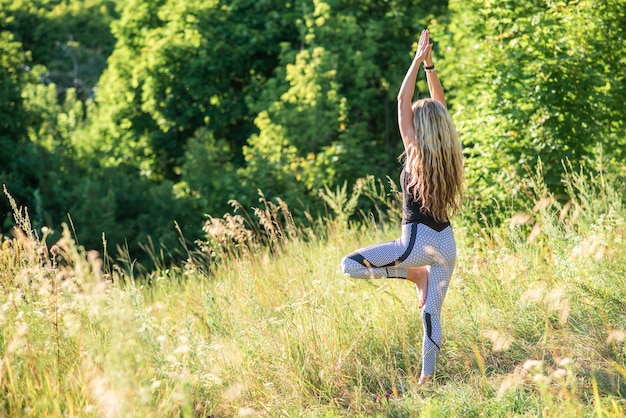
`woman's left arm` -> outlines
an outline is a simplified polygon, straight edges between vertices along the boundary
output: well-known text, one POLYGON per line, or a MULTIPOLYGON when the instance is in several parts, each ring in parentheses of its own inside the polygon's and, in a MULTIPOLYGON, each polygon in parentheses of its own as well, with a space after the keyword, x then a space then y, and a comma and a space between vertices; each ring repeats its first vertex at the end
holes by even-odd
POLYGON ((399 92, 397 97, 398 105, 398 123, 400 132, 405 148, 411 143, 415 135, 413 123, 412 100, 414 92, 417 74, 419 67, 431 50, 432 46, 429 42, 429 35, 428 30, 423 30, 420 37, 416 54, 404 78, 399 92))

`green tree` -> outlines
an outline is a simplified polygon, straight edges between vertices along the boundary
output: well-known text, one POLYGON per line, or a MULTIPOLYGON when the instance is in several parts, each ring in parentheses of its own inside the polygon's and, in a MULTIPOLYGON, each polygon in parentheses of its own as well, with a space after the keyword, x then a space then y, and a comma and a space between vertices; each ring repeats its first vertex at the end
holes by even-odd
MULTIPOLYGON (((98 163, 89 175, 89 183, 76 190, 78 194, 114 197, 115 203, 109 204, 107 221, 91 228, 87 235, 93 238, 98 228, 112 227, 110 238, 115 243, 124 235, 136 251, 138 242, 154 235, 155 226, 171 225, 174 219, 189 230, 192 238, 200 231, 204 213, 221 214, 230 209, 228 199, 246 200, 252 193, 245 190, 237 179, 236 166, 244 164, 241 149, 254 128, 247 101, 276 67, 280 41, 297 37, 290 29, 289 3, 280 1, 253 2, 249 1, 217 2, 170 0, 136 0, 125 3, 113 28, 117 43, 106 70, 100 80, 95 101, 88 108, 89 119, 85 130, 74 136, 78 160, 87 162, 97 159, 98 163), (118 169, 126 176, 110 184, 99 172, 116 173, 118 169), (132 209, 118 203, 125 193, 134 193, 143 196, 131 200, 132 209), (144 220, 143 212, 152 214, 152 227, 144 220), (161 212, 154 210, 161 205, 168 209, 161 212), (138 216, 133 224, 131 216, 138 216), (114 225, 125 225, 121 230, 114 225)), ((76 219, 89 219, 93 203, 73 208, 76 219)), ((164 231, 157 235, 159 241, 167 240, 168 234, 164 231)))
POLYGON ((345 105, 346 101, 338 91, 339 87, 335 81, 335 59, 322 48, 299 51, 295 64, 287 64, 285 80, 291 86, 270 109, 261 111, 255 121, 260 132, 250 138, 248 145, 244 149, 247 165, 241 172, 242 176, 253 189, 263 189, 268 196, 279 196, 292 201, 303 197, 307 192, 319 190, 323 185, 332 185, 334 181, 338 156, 341 151, 337 143, 338 137, 347 116, 345 105))
MULTIPOLYGON (((45 222, 49 227, 62 221, 67 213, 67 201, 68 185, 73 184, 77 174, 74 170, 72 135, 82 124, 86 116, 84 103, 92 95, 94 86, 105 64, 106 55, 112 50, 114 40, 108 27, 115 14, 114 7, 116 2, 111 0, 76 0, 72 1, 50 0, 0 0, 0 30, 2 34, 2 79, 6 87, 0 91, 2 127, 0 134, 1 140, 6 143, 1 158, 2 182, 7 184, 9 191, 20 204, 30 208, 35 226, 45 222)), ((8 202, 3 198, 0 207, 4 216, 9 211, 8 202)), ((10 217, 6 216, 3 223, 5 228, 11 225, 10 217)))
POLYGON ((246 201, 248 197, 240 195, 241 189, 236 172, 231 161, 233 153, 228 142, 223 139, 216 140, 212 132, 205 128, 199 128, 195 133, 193 138, 188 140, 185 156, 181 169, 183 180, 176 184, 176 195, 187 199, 188 202, 194 204, 193 210, 196 215, 206 213, 209 209, 214 216, 221 216, 233 208, 227 203, 231 200, 246 201))
POLYGON ((137 167, 123 164, 115 167, 102 167, 95 158, 88 167, 76 167, 72 170, 81 177, 72 182, 64 176, 66 191, 65 195, 67 215, 66 222, 71 222, 78 241, 84 247, 102 252, 106 251, 108 256, 119 261, 137 263, 148 269, 154 266, 155 262, 169 263, 188 257, 181 243, 182 238, 192 242, 201 236, 201 226, 193 220, 192 208, 187 199, 176 198, 172 182, 166 182, 156 185, 148 179, 140 175, 137 167))
POLYGON ((110 30, 110 24, 117 17, 116 8, 118 0, 0 0, 0 30, 10 31, 25 51, 29 51, 34 65, 44 65, 45 71, 40 74, 40 81, 46 84, 54 84, 62 98, 66 90, 70 88, 76 89, 78 97, 82 100, 93 96, 93 89, 106 65, 106 59, 112 51, 115 40, 110 30))
MULTIPOLYGON (((27 64, 30 56, 22 51, 20 43, 15 41, 13 35, 3 30, 0 35, 0 137, 5 141, 17 142, 26 133, 27 119, 23 104, 23 100, 21 92, 24 85, 29 81, 29 77, 27 64)), ((7 153, 2 153, 5 159, 7 153)))
POLYGON ((164 1, 133 0, 127 3, 114 29, 118 43, 100 84, 97 100, 98 115, 94 123, 94 135, 101 139, 97 144, 87 144, 87 148, 97 148, 109 156, 112 164, 123 161, 141 164, 142 171, 158 182, 164 178, 179 181, 187 142, 199 128, 205 127, 218 139, 226 140, 233 153, 231 160, 241 162, 241 148, 254 128, 245 98, 270 75, 276 65, 280 41, 292 37, 288 21, 289 3, 278 1, 252 2, 248 1, 216 2, 172 0, 164 1))
POLYGON ((241 171, 244 181, 257 187, 266 182, 281 196, 290 195, 292 200, 309 199, 321 188, 368 175, 383 177, 399 170, 397 159, 402 150, 396 123, 396 93, 410 60, 411 45, 434 11, 440 11, 444 6, 437 1, 426 6, 421 2, 376 2, 315 1, 301 4, 302 16, 298 19, 299 45, 283 44, 280 66, 264 87, 263 93, 253 107, 259 113, 256 122, 259 134, 252 136, 244 151, 248 165, 241 171))
MULTIPOLYGON (((18 201, 31 201, 32 194, 37 185, 37 152, 24 141, 31 116, 25 108, 22 93, 23 87, 32 79, 28 70, 29 54, 22 51, 20 43, 15 41, 11 33, 4 31, 0 31, 0 146, 2 150, 0 154, 0 183, 6 186, 18 201)), ((0 212, 3 218, 2 229, 11 226, 10 207, 7 199, 1 199, 0 204, 0 212)))
POLYGON ((455 118, 464 133, 472 191, 480 193, 483 199, 496 197, 501 191, 500 183, 507 172, 521 172, 541 158, 545 171, 546 182, 556 191, 560 190, 561 160, 568 159, 575 165, 591 167, 588 163, 597 157, 600 149, 615 163, 623 162, 626 139, 623 98, 625 93, 624 71, 626 12, 621 1, 490 2, 489 1, 450 1, 451 18, 446 27, 450 34, 445 51, 444 79, 452 92, 455 118))

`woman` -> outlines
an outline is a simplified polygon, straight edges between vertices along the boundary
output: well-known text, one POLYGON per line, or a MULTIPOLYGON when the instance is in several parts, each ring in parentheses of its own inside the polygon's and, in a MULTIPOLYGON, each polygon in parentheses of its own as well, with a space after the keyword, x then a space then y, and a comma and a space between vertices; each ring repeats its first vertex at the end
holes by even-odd
POLYGON ((429 42, 429 32, 425 29, 421 34, 416 54, 405 76, 398 95, 398 124, 404 146, 404 162, 400 177, 403 199, 402 236, 395 241, 370 246, 356 251, 342 259, 343 274, 356 278, 403 278, 415 283, 418 293, 424 331, 423 342, 423 361, 419 385, 432 381, 442 338, 440 315, 442 304, 454 269, 456 257, 456 245, 449 219, 460 209, 463 191, 463 158, 461 146, 458 136, 447 110, 443 90, 432 61, 432 46, 429 42), (431 98, 411 103, 419 67, 423 62, 431 98))

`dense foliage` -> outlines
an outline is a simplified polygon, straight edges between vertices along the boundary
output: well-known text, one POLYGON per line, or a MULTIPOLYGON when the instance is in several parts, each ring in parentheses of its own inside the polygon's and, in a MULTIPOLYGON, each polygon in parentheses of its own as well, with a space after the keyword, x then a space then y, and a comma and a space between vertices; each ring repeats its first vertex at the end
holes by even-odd
MULTIPOLYGON (((247 208, 257 205, 258 189, 269 199, 283 198, 298 217, 325 210, 318 190, 340 186, 368 175, 396 178, 400 148, 395 118, 395 97, 421 27, 431 27, 437 66, 466 149, 470 195, 478 210, 497 210, 503 203, 515 205, 515 196, 505 192, 501 184, 541 159, 549 186, 560 193, 561 160, 568 159, 575 168, 600 159, 617 174, 624 164, 626 76, 626 10, 621 0, 495 2, 484 0, 459 1, 245 0, 0 0, 0 180, 21 205, 28 206, 35 228, 47 225, 58 231, 61 223, 71 221, 80 243, 89 248, 118 250, 142 259, 145 251, 177 257, 183 235, 189 242, 201 237, 205 213, 218 217, 231 210, 232 198, 247 208)), ((0 201, 3 233, 14 224, 7 200, 0 201)), ((425 96, 427 89, 421 76, 417 94, 425 96)))

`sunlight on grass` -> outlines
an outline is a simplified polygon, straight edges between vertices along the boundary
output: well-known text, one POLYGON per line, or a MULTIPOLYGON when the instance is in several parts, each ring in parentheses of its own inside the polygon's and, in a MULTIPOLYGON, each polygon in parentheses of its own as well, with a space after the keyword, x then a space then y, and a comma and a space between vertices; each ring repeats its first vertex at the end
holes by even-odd
MULTIPOLYGON (((104 269, 100 255, 78 248, 67 229, 62 239, 50 248, 32 232, 25 210, 15 207, 17 227, 13 238, 3 237, 0 248, 0 346, 3 350, 0 365, 0 413, 11 416, 418 416, 624 416, 626 392, 626 310, 623 297, 626 286, 625 214, 623 199, 605 182, 598 185, 570 173, 570 203, 539 194, 529 201, 527 214, 508 214, 513 221, 488 228, 477 226, 474 214, 466 213, 455 223, 460 256, 443 312, 444 342, 434 385, 424 389, 417 385, 421 363, 421 321, 414 288, 403 280, 361 281, 342 277, 338 265, 342 256, 360 246, 396 238, 398 226, 393 222, 348 222, 354 207, 342 208, 351 198, 344 189, 325 192, 336 216, 296 226, 284 202, 269 202, 261 195, 261 207, 248 216, 242 212, 220 219, 207 219, 207 240, 185 265, 161 269, 134 281, 120 268, 104 269)), ((378 185, 370 181, 355 192, 380 196, 378 185)), ((379 202, 379 214, 390 213, 393 202, 379 202)))

